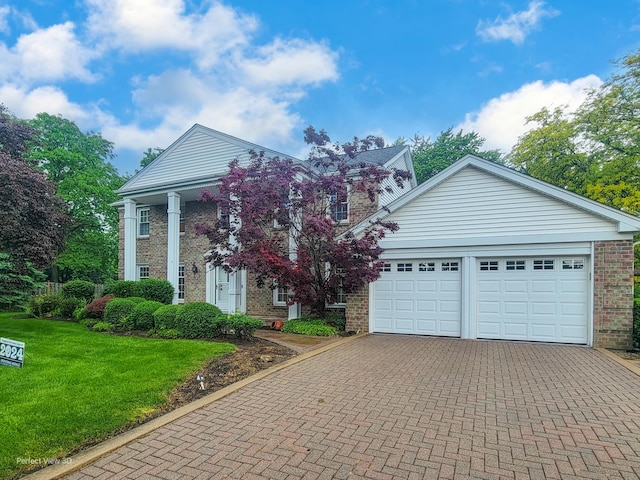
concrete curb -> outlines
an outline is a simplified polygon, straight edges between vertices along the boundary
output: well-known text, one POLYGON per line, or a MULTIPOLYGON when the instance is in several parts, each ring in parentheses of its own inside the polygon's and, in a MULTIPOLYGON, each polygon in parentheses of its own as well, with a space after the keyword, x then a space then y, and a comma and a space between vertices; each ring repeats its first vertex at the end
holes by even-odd
POLYGON ((266 369, 188 404, 176 409, 139 426, 81 452, 66 459, 67 463, 63 463, 52 465, 20 478, 31 480, 54 480, 70 474, 123 446, 148 434, 155 430, 168 424, 196 410, 215 402, 240 389, 245 386, 276 372, 354 340, 364 337, 369 334, 363 333, 350 337, 346 337, 340 340, 326 344, 317 348, 298 355, 290 359, 266 369))
POLYGON ((596 348, 596 350, 602 353, 608 357, 626 368, 635 374, 640 376, 640 367, 620 357, 614 353, 604 348, 596 348))

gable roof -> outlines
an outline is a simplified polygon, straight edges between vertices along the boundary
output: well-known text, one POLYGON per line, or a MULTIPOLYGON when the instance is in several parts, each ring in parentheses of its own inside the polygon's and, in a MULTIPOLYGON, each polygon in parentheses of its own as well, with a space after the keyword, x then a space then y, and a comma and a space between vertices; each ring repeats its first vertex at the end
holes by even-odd
POLYGON ((356 235, 362 232, 371 221, 388 217, 419 197, 426 194, 465 169, 474 168, 547 197, 617 224, 617 232, 622 233, 632 233, 640 231, 640 218, 625 213, 529 176, 506 167, 472 155, 466 155, 441 172, 430 179, 389 204, 386 209, 380 210, 355 226, 350 230, 356 235))
POLYGON ((195 124, 157 157, 154 161, 135 175, 123 186, 116 193, 124 196, 149 191, 155 189, 201 182, 216 180, 226 172, 231 161, 237 158, 249 158, 249 150, 264 151, 267 156, 296 159, 292 157, 241 139, 223 133, 198 124, 195 124))

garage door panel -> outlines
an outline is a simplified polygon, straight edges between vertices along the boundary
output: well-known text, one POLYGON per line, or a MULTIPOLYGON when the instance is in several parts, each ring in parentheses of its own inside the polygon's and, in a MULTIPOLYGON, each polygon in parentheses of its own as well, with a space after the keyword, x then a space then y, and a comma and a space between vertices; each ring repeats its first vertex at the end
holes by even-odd
POLYGON ((373 331, 389 331, 389 318, 391 318, 391 332, 429 335, 460 336, 461 306, 461 284, 460 261, 454 259, 440 260, 414 259, 389 262, 381 274, 381 278, 372 285, 374 298, 373 331))
POLYGON ((584 344, 588 342, 588 276, 585 257, 575 258, 548 257, 542 258, 525 257, 518 259, 497 258, 489 260, 479 259, 477 266, 477 296, 476 300, 477 334, 478 338, 497 338, 584 344))

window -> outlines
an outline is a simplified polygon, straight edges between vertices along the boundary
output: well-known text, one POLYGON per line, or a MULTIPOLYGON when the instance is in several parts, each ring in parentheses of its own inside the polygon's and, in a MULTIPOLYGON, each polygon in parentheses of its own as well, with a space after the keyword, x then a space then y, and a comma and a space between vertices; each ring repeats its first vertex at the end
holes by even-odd
POLYGON ((150 212, 149 208, 144 208, 142 209, 138 209, 138 237, 145 237, 149 236, 150 230, 150 212))
POLYGON ((182 302, 184 302, 185 296, 185 268, 184 264, 180 264, 178 268, 178 300, 182 302))
POLYGON ((435 271, 435 262, 427 262, 425 263, 419 263, 419 271, 422 272, 431 272, 435 271))
POLYGON ((336 298, 336 304, 346 304, 347 298, 347 297, 343 289, 344 270, 340 268, 336 268, 336 274, 339 278, 340 279, 339 284, 339 286, 336 298))
POLYGON ((584 259, 580 258, 576 258, 578 259, 563 259, 562 262, 562 269, 565 270, 583 270, 585 266, 585 264, 584 259))
POLYGON ((525 260, 507 260, 506 263, 506 271, 525 270, 526 268, 526 264, 525 260))
POLYGON ((382 265, 381 270, 383 272, 391 272, 391 264, 386 262, 382 265))
POLYGON ((218 205, 218 213, 219 227, 224 230, 229 229, 230 223, 230 218, 228 206, 226 206, 218 205))
POLYGON ((397 267, 397 271, 400 272, 411 272, 413 267, 412 263, 398 263, 397 267))
POLYGON ((185 211, 185 207, 186 206, 182 205, 180 211, 179 230, 180 234, 184 234, 186 231, 185 211))
POLYGON ((441 267, 441 271, 459 271, 459 262, 442 262, 441 267))
POLYGON ((146 279, 150 278, 149 269, 149 265, 145 264, 138 264, 137 267, 138 280, 146 279))
POLYGON ((279 306, 286 306, 289 296, 289 292, 287 288, 277 285, 277 281, 273 283, 277 286, 273 289, 273 301, 274 305, 279 306))
POLYGON ((554 270, 554 260, 552 259, 540 259, 538 260, 534 260, 533 267, 534 270, 554 270))
POLYGON ((329 196, 330 207, 331 217, 334 221, 342 223, 348 222, 348 201, 347 192, 346 188, 342 188, 339 193, 334 193, 329 196))
POLYGON ((498 271, 499 269, 499 264, 498 260, 490 260, 486 261, 481 261, 480 264, 480 271, 498 271))

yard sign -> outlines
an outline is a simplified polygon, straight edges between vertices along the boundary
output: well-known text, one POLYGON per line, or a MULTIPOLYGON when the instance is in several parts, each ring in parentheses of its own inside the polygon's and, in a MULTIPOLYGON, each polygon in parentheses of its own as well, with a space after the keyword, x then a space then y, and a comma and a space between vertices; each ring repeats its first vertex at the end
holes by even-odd
POLYGON ((16 367, 23 367, 25 343, 5 338, 0 338, 0 365, 4 365, 16 367))

